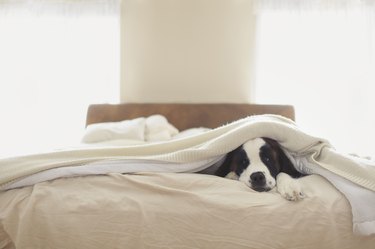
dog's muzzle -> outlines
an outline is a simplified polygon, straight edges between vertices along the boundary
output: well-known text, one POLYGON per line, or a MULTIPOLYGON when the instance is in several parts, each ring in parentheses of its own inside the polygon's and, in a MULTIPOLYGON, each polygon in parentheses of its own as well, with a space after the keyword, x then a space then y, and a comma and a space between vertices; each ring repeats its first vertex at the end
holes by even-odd
POLYGON ((259 192, 263 192, 271 190, 272 189, 268 187, 266 183, 266 178, 264 174, 265 173, 259 172, 255 172, 250 175, 250 185, 252 189, 259 192))

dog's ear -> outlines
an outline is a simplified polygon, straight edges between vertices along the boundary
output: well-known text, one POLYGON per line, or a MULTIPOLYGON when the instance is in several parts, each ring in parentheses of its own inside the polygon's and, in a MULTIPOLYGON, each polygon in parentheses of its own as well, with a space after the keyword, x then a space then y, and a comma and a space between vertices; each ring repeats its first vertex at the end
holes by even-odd
POLYGON ((219 167, 215 173, 215 175, 222 177, 223 177, 227 176, 229 172, 235 171, 234 166, 234 159, 236 155, 242 148, 242 146, 239 147, 232 151, 227 154, 225 159, 221 166, 219 167))
POLYGON ((297 171, 293 164, 287 156, 281 147, 279 143, 275 140, 269 138, 263 137, 264 140, 276 151, 281 171, 295 178, 304 175, 297 171))

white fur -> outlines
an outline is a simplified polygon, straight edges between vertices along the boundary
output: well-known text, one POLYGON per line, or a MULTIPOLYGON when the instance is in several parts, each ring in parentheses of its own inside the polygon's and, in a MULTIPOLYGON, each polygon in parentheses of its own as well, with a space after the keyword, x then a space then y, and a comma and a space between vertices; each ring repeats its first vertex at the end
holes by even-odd
POLYGON ((271 189, 273 189, 276 185, 276 181, 272 176, 268 168, 262 161, 259 155, 260 148, 265 144, 264 140, 260 138, 255 138, 255 139, 248 141, 243 145, 243 149, 246 151, 247 155, 250 160, 250 164, 239 177, 239 181, 240 181, 244 182, 247 186, 251 187, 251 183, 250 176, 253 173, 257 172, 261 172, 265 175, 266 181, 266 188, 271 189))
POLYGON ((234 180, 239 180, 239 178, 236 174, 236 173, 232 171, 233 172, 229 172, 225 177, 226 178, 234 180))
POLYGON ((293 201, 297 201, 305 198, 305 194, 303 193, 302 188, 299 182, 299 179, 292 178, 292 177, 285 173, 282 172, 277 175, 277 190, 281 195, 283 197, 288 200, 293 201))
POLYGON ((277 190, 281 195, 281 196, 290 201, 297 201, 306 198, 298 179, 293 178, 287 174, 282 172, 277 175, 276 179, 272 176, 268 168, 262 161, 259 155, 260 148, 265 144, 264 140, 260 138, 256 138, 247 142, 243 145, 243 149, 245 150, 250 161, 250 164, 238 178, 234 172, 230 172, 226 177, 233 179, 237 179, 242 182, 244 182, 247 186, 251 187, 251 181, 250 177, 252 173, 257 172, 261 172, 264 174, 266 181, 266 187, 270 190, 277 186, 277 190))

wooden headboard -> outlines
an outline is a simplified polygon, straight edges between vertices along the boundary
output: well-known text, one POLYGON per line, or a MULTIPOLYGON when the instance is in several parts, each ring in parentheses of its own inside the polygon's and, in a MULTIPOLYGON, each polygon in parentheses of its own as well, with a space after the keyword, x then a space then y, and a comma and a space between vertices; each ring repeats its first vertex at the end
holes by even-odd
POLYGON ((294 120, 295 115, 293 106, 287 105, 268 105, 246 104, 195 104, 149 103, 145 104, 131 103, 123 104, 94 104, 89 106, 87 114, 86 125, 103 122, 113 122, 128 119, 133 119, 139 117, 146 117, 155 114, 160 114, 165 116, 171 124, 173 124, 177 129, 182 130, 195 127, 202 127, 215 128, 222 125, 251 115, 260 114, 278 114, 294 120))

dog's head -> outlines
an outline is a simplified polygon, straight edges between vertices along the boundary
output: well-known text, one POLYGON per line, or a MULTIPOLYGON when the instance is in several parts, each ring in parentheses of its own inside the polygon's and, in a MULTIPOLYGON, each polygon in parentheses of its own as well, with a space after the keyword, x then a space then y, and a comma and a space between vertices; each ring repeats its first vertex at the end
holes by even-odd
POLYGON ((293 177, 297 177, 301 175, 294 167, 290 160, 285 154, 278 143, 274 140, 269 138, 257 138, 248 141, 233 151, 228 154, 223 164, 218 170, 216 174, 225 177, 229 174, 234 174, 237 179, 243 182, 248 186, 253 189, 260 192, 264 191, 268 191, 272 189, 276 186, 276 176, 281 172, 287 173, 293 177))

